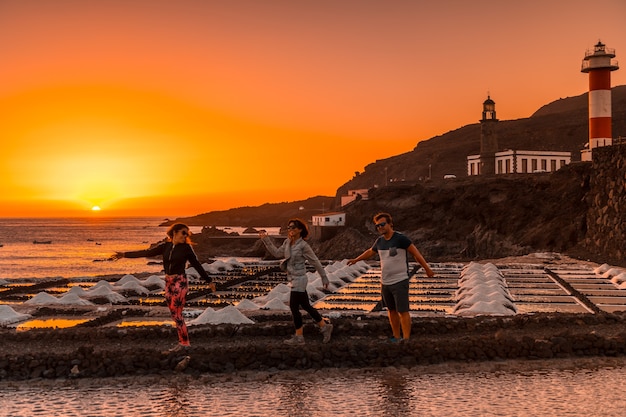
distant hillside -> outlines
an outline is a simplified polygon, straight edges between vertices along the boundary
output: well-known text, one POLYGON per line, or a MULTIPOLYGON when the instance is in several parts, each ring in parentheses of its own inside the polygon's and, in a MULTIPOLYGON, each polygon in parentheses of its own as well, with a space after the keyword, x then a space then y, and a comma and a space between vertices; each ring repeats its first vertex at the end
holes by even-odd
POLYGON ((254 227, 264 226, 267 227, 274 227, 283 226, 290 218, 299 217, 305 220, 310 219, 313 215, 317 215, 330 210, 333 203, 334 197, 316 196, 306 200, 290 202, 274 203, 269 203, 254 207, 243 207, 220 211, 214 211, 189 217, 184 217, 166 221, 161 225, 169 225, 176 221, 182 222, 192 226, 231 226, 254 227))
MULTIPOLYGON (((477 122, 418 143, 416 148, 412 151, 372 163, 363 171, 338 189, 336 202, 351 189, 371 188, 378 185, 384 185, 386 177, 390 182, 418 182, 429 178, 429 171, 433 179, 441 178, 447 174, 453 174, 460 178, 467 175, 466 157, 480 152, 480 123, 477 122)), ((570 151, 573 161, 580 161, 580 152, 588 141, 588 92, 579 96, 560 99, 542 107, 528 118, 498 122, 498 140, 500 149, 570 151)), ((613 137, 626 137, 626 86, 620 86, 612 88, 613 137)), ((507 105, 496 101, 496 111, 507 105)), ((480 117, 480 107, 477 111, 477 121, 480 117)))

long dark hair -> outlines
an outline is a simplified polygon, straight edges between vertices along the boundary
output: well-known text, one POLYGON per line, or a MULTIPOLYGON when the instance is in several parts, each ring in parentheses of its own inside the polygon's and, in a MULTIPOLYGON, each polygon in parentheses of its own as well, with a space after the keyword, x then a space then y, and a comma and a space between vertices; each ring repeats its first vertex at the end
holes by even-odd
POLYGON ((288 221, 288 224, 293 223, 297 228, 301 230, 300 236, 304 239, 309 235, 309 232, 307 224, 302 220, 298 218, 293 218, 288 221))
MULTIPOLYGON (((182 223, 176 223, 172 225, 171 225, 169 229, 167 230, 166 235, 168 236, 168 240, 172 240, 175 233, 176 233, 181 230, 185 229, 189 230, 189 228, 186 224, 182 223)), ((189 234, 186 238, 186 243, 191 243, 191 240, 189 234)))

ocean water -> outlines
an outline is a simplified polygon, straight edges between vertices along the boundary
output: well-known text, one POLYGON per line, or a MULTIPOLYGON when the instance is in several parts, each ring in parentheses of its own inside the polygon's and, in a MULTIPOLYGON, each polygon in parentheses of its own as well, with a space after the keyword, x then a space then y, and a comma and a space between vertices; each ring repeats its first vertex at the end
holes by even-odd
MULTIPOLYGON (((62 277, 66 278, 112 274, 129 274, 145 272, 158 273, 162 270, 160 265, 148 265, 149 259, 123 259, 113 262, 104 260, 117 251, 126 251, 144 249, 164 238, 167 227, 158 226, 165 219, 152 217, 114 218, 94 216, 82 218, 0 218, 0 279, 62 277), (34 241, 50 241, 50 244, 33 244, 34 241)), ((192 233, 200 231, 201 227, 190 227, 192 233)))

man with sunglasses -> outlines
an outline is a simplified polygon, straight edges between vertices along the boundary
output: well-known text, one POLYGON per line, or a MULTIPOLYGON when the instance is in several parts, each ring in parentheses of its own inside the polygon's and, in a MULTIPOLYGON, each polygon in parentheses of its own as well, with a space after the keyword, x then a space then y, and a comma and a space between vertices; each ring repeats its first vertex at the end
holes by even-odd
POLYGON ((348 265, 352 265, 362 260, 366 260, 378 254, 380 259, 381 267, 381 290, 383 301, 388 310, 388 315, 393 334, 390 341, 394 343, 409 339, 411 331, 411 319, 409 311, 409 254, 421 265, 428 277, 433 277, 434 273, 420 252, 407 236, 393 230, 393 224, 391 215, 387 213, 378 213, 373 218, 376 229, 381 235, 375 242, 373 246, 357 257, 348 261, 348 265))

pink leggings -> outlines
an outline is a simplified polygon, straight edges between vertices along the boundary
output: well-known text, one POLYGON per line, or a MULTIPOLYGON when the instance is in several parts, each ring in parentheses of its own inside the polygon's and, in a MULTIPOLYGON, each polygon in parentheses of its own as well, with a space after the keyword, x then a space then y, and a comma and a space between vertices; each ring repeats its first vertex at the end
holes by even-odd
POLYGON ((189 339, 187 327, 182 314, 188 290, 188 282, 186 276, 181 274, 182 275, 166 275, 165 299, 171 314, 171 316, 176 325, 179 343, 185 346, 189 346, 189 339))

